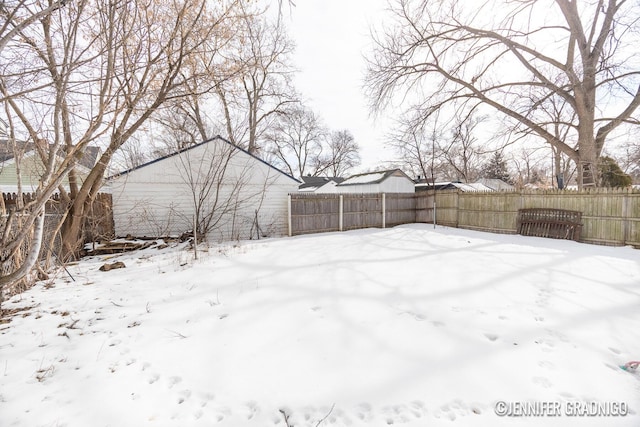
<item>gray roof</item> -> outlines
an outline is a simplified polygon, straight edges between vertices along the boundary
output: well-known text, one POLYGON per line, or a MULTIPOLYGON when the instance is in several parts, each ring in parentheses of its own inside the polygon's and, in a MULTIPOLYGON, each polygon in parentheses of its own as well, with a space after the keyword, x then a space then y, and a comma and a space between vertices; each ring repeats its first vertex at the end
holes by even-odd
POLYGON ((516 187, 500 179, 492 178, 480 178, 477 182, 482 184, 491 189, 495 191, 507 191, 512 190, 516 187))
POLYGON ((342 182, 346 179, 339 177, 332 177, 310 176, 303 176, 301 178, 303 182, 298 188, 301 189, 313 188, 317 188, 322 186, 331 181, 338 183, 342 182))

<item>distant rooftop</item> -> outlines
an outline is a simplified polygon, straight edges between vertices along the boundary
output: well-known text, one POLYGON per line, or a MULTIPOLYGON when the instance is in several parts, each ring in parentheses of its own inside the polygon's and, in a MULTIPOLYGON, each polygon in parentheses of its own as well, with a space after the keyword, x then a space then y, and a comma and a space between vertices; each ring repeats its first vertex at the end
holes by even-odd
MULTIPOLYGON (((94 146, 87 146, 84 150, 82 157, 78 160, 78 164, 87 168, 90 169, 95 165, 101 152, 101 148, 94 146)), ((4 162, 13 159, 15 156, 14 150, 6 139, 0 139, 0 162, 4 162)), ((19 151, 24 154, 35 150, 35 144, 32 142, 24 142, 21 141, 17 142, 18 148, 19 151)))
POLYGON ((403 172, 399 168, 390 170, 371 172, 354 175, 348 178, 338 185, 340 186, 353 185, 372 184, 376 184, 381 182, 391 176, 404 176, 410 180, 410 178, 403 172))
POLYGON ((322 186, 331 181, 338 183, 342 182, 346 179, 339 177, 333 177, 311 176, 303 176, 302 179, 303 183, 298 188, 303 191, 312 191, 322 186))

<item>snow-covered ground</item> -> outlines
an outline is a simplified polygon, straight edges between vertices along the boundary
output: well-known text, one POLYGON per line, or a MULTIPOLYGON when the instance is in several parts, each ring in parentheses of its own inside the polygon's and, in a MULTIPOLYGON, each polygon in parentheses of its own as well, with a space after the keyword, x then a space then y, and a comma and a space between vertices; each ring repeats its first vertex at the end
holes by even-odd
POLYGON ((127 255, 89 258, 68 269, 75 281, 62 274, 5 303, 6 308, 32 307, 0 325, 0 426, 134 427, 143 426, 389 426, 640 426, 640 374, 619 369, 626 362, 640 359, 640 251, 545 239, 489 234, 425 225, 408 225, 385 230, 375 229, 249 242, 212 247, 197 261, 183 248, 148 249, 127 255), (123 261, 127 268, 105 272, 97 270, 106 261, 123 261), (495 409, 517 415, 533 410, 555 416, 498 416, 495 409))

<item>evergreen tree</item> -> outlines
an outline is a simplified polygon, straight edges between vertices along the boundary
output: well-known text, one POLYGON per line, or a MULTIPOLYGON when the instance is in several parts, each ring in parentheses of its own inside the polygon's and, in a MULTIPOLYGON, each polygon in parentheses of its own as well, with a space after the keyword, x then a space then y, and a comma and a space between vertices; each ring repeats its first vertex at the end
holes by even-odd
POLYGON ((482 176, 485 178, 496 179, 500 179, 508 183, 511 183, 511 178, 508 170, 507 165, 502 152, 500 151, 496 151, 486 164, 482 167, 482 176))
POLYGON ((598 185, 601 187, 627 187, 632 184, 632 180, 631 176, 623 172, 617 163, 612 157, 604 156, 599 159, 598 171, 599 173, 599 180, 598 185))

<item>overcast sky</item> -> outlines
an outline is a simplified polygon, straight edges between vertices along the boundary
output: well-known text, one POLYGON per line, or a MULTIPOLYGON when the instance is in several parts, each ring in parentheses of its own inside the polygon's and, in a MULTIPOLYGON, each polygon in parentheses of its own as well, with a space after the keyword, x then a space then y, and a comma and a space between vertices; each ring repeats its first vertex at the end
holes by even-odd
POLYGON ((383 139, 389 122, 381 119, 375 121, 369 117, 367 102, 362 89, 365 70, 364 55, 371 47, 370 26, 379 24, 387 4, 386 0, 301 0, 283 15, 291 37, 296 43, 295 65, 300 71, 296 79, 296 86, 308 100, 311 108, 321 116, 328 127, 333 130, 347 129, 351 131, 361 148, 362 165, 357 171, 385 168, 388 161, 394 160, 395 154, 389 149, 384 148, 383 139))

